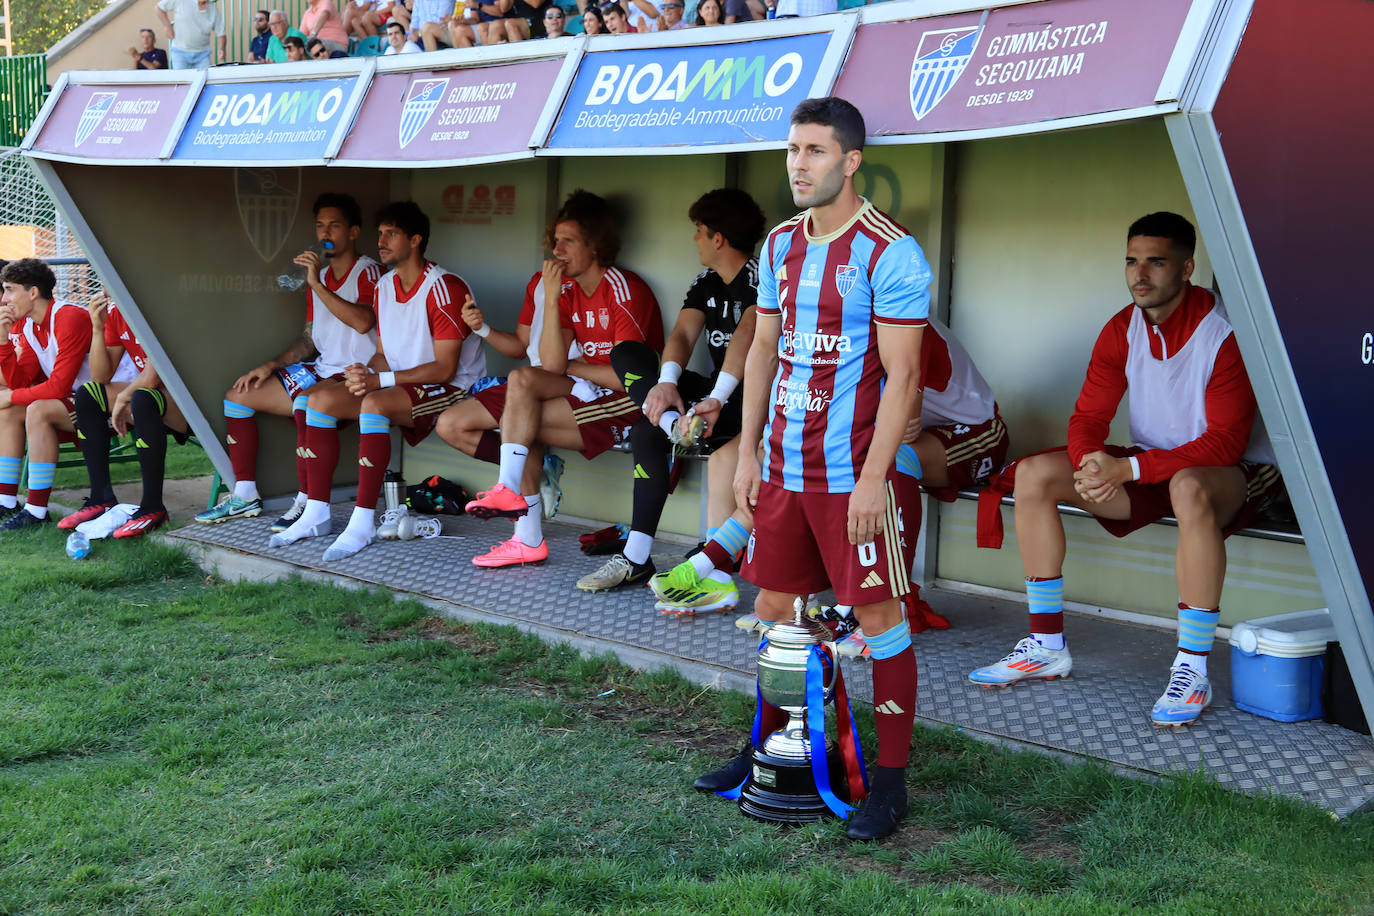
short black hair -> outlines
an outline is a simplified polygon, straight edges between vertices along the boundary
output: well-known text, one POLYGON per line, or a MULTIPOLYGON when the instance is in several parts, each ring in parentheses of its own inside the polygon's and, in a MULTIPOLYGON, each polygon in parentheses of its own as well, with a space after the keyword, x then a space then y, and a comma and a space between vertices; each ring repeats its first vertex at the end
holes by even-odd
POLYGON ((362 226, 361 208, 355 199, 349 194, 334 192, 326 192, 321 194, 315 199, 312 210, 313 215, 318 217, 320 210, 327 207, 339 209, 343 214, 349 226, 362 226))
POLYGON ((398 228, 409 237, 420 236, 421 240, 419 247, 421 255, 425 254, 431 231, 430 219, 416 203, 410 200, 390 202, 378 210, 375 221, 378 226, 392 225, 398 228))
POLYGON ((1196 245, 1196 231, 1191 222, 1181 215, 1168 211, 1158 211, 1146 215, 1134 221, 1128 229, 1127 242, 1138 236, 1160 237, 1169 239, 1174 248, 1186 258, 1193 257, 1196 245))
POLYGON ((281 44, 285 47, 286 46, 300 47, 303 51, 305 48, 305 44, 299 36, 289 35, 281 40, 281 44))
POLYGON ((843 153, 863 149, 866 135, 866 126, 862 115, 853 104, 843 99, 832 97, 805 99, 797 105, 791 116, 791 125, 814 124, 832 127, 843 153))
POLYGON ((688 210, 689 219, 705 227, 709 232, 722 234, 731 247, 747 255, 753 253, 766 229, 766 221, 762 210, 748 192, 735 188, 720 188, 707 192, 694 202, 688 210))
POLYGON ((308 53, 313 54, 317 47, 327 47, 323 41, 323 40, 317 37, 312 37, 307 41, 305 46, 308 53))
POLYGON ((625 8, 618 2, 611 2, 600 5, 600 11, 603 15, 603 21, 605 13, 615 12, 624 18, 628 18, 625 8))
POLYGON ((610 205, 605 199, 585 190, 579 189, 571 193, 549 224, 546 235, 546 245, 551 251, 554 244, 554 233, 557 225, 566 222, 576 222, 584 240, 593 250, 598 263, 603 267, 613 267, 621 247, 621 240, 615 215, 610 205))
POLYGON ((23 258, 7 262, 0 272, 0 282, 14 283, 25 289, 37 288, 41 297, 45 299, 52 299, 56 281, 56 277, 52 269, 42 260, 35 258, 23 258))

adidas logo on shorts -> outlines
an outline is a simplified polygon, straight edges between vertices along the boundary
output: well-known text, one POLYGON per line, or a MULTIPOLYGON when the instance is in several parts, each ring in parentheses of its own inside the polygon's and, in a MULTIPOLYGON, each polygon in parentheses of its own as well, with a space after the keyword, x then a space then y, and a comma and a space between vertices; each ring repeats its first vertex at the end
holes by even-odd
POLYGON ((877 574, 876 570, 870 572, 861 584, 860 588, 869 588, 880 587, 885 584, 881 577, 877 574))

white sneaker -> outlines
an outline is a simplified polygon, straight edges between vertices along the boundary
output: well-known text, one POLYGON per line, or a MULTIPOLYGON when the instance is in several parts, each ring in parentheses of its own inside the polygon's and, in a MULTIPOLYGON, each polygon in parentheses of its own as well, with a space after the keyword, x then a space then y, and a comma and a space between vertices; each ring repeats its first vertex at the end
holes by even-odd
POLYGON ((408 514, 408 506, 402 505, 392 509, 388 509, 383 513, 381 521, 376 530, 376 536, 378 540, 394 540, 399 539, 399 525, 402 518, 408 514))
POLYGON ((1190 725, 1197 720, 1201 713, 1210 703, 1212 691, 1208 677, 1196 669, 1183 665, 1171 667, 1170 678, 1164 693, 1153 706, 1151 716, 1152 724, 1162 727, 1166 726, 1177 727, 1190 725))
POLYGON ((1021 680, 1035 678, 1048 680, 1060 677, 1067 677, 1071 673, 1072 659, 1068 649, 1050 649, 1043 646, 1032 637, 1026 637, 1021 640, 1009 654, 995 664, 974 670, 968 677, 971 682, 986 687, 1007 687, 1021 680))

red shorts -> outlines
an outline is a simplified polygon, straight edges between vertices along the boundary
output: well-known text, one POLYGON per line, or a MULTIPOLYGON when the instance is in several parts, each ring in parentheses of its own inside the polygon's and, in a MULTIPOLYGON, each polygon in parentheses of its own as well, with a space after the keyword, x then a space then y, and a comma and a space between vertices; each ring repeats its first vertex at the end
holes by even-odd
POLYGON ((628 441, 631 429, 637 420, 643 416, 642 409, 627 394, 612 391, 592 401, 583 401, 570 394, 566 398, 573 411, 583 442, 581 453, 586 459, 592 459, 619 443, 628 441))
POLYGON ((1009 444, 1008 429, 999 414, 988 421, 975 426, 960 424, 933 426, 926 430, 939 440, 945 449, 949 486, 939 488, 926 488, 931 495, 944 502, 955 502, 960 490, 981 488, 992 474, 1001 469, 1006 463, 1009 444))
POLYGON ((74 397, 70 396, 60 399, 67 412, 67 416, 73 427, 73 432, 61 429, 56 430, 59 444, 75 444, 79 442, 78 434, 75 430, 77 419, 75 408, 74 397))
MULTIPOLYGON (((1131 518, 1124 520, 1097 518, 1098 523, 1107 531, 1117 537, 1123 537, 1155 521, 1174 514, 1169 495, 1169 480, 1146 484, 1131 482, 1124 483, 1124 489, 1130 500, 1131 518)), ((1283 493, 1283 483, 1277 468, 1272 465, 1241 462, 1237 467, 1246 478, 1247 498, 1234 518, 1223 530, 1223 536, 1227 537, 1252 523, 1270 502, 1283 493)), ((1143 452, 1141 448, 1106 445, 1104 450, 1114 457, 1127 457, 1143 452)))
POLYGON ((405 391, 411 402, 411 422, 409 426, 401 426, 402 434, 406 442, 412 446, 421 443, 432 431, 440 413, 464 397, 464 389, 452 385, 440 384, 410 384, 402 383, 395 386, 405 391))
POLYGON ((499 426, 503 415, 506 401, 507 384, 503 382, 483 389, 470 396, 479 402, 491 415, 499 426))
POLYGON ((763 481, 754 515, 754 529, 750 536, 741 573, 745 579, 763 589, 797 595, 813 594, 831 586, 840 604, 865 605, 903 596, 909 590, 907 566, 901 552, 897 501, 891 474, 887 484, 887 508, 883 532, 870 544, 856 546, 849 544, 847 532, 849 493, 796 493, 763 481))

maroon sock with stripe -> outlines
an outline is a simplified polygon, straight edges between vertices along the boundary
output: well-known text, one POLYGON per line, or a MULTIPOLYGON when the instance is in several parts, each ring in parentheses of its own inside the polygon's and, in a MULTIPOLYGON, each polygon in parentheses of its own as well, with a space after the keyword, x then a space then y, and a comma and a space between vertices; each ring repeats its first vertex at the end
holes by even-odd
POLYGON ((908 644, 905 649, 890 657, 874 660, 872 664, 873 690, 873 701, 879 753, 876 761, 878 766, 901 768, 906 767, 913 733, 917 691, 917 667, 913 648, 908 644))
POLYGON ((244 481, 256 481, 256 459, 258 451, 258 426, 255 417, 240 418, 226 417, 227 434, 226 443, 235 480, 244 481))
POLYGON ((309 426, 307 430, 307 441, 311 457, 307 459, 307 494, 310 499, 329 503, 333 475, 337 467, 340 453, 340 442, 337 428, 309 426))
POLYGON ((391 439, 389 431, 381 433, 365 433, 359 436, 359 474, 357 506, 364 509, 375 509, 380 493, 385 473, 391 452, 391 439))
POLYGON ((308 474, 307 443, 308 439, 306 419, 306 413, 304 409, 293 410, 293 418, 297 429, 296 452, 296 460, 298 476, 298 488, 300 492, 307 492, 308 486, 308 474))

